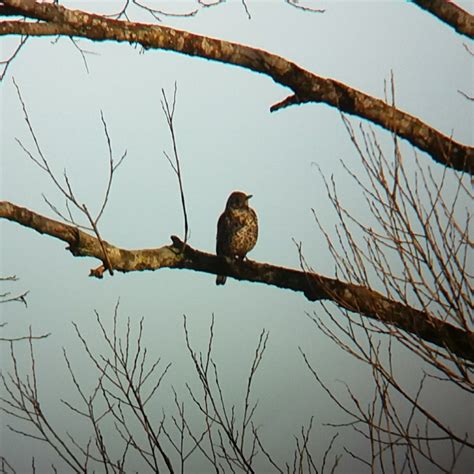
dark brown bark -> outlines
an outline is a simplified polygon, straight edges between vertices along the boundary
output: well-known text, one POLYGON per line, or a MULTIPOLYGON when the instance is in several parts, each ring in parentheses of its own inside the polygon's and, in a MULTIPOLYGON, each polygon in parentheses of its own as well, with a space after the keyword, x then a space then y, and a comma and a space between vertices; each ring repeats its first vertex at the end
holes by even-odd
POLYGON ((411 0, 419 7, 428 11, 445 23, 449 25, 459 33, 467 36, 472 39, 474 38, 474 17, 454 3, 446 0, 411 0))
MULTIPOLYGON (((242 262, 229 260, 185 246, 178 237, 172 237, 173 244, 153 249, 129 250, 121 249, 103 241, 112 269, 122 272, 157 270, 161 268, 188 269, 217 275, 222 274, 236 279, 262 283, 303 293, 310 301, 329 300, 343 308, 396 327, 449 351, 461 358, 474 361, 474 333, 465 331, 446 322, 434 318, 423 312, 389 299, 378 293, 367 288, 312 273, 247 260, 242 262)), ((68 250, 75 256, 96 258, 103 261, 103 249, 98 239, 74 227, 40 215, 4 200, 0 205, 0 217, 9 220, 64 241, 69 244, 68 250)), ((91 276, 102 278, 106 265, 102 265, 91 271, 91 276)))
POLYGON ((274 81, 291 89, 295 95, 271 110, 277 110, 283 106, 311 102, 323 102, 336 108, 343 112, 364 118, 396 134, 427 153, 439 164, 474 175, 474 148, 457 142, 414 117, 380 100, 332 79, 318 76, 281 57, 259 49, 190 33, 168 27, 109 19, 77 10, 70 10, 58 5, 11 0, 7 0, 5 3, 24 12, 25 16, 42 20, 49 24, 5 21, 0 23, 0 35, 8 35, 17 34, 39 36, 48 35, 65 35, 88 38, 95 41, 109 40, 141 44, 145 48, 152 48, 168 50, 239 66, 271 77, 274 81))

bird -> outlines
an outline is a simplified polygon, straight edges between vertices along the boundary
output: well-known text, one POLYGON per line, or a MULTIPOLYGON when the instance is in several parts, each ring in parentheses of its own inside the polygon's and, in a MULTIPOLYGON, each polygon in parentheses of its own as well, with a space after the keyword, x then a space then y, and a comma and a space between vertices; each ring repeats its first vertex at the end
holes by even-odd
MULTIPOLYGON (((252 196, 239 191, 233 191, 228 198, 224 212, 220 215, 217 226, 216 247, 216 255, 223 256, 243 260, 248 252, 252 250, 257 242, 258 234, 258 220, 255 211, 248 206, 248 201, 252 196)), ((218 275, 216 279, 216 285, 224 285, 226 281, 226 276, 218 275)))

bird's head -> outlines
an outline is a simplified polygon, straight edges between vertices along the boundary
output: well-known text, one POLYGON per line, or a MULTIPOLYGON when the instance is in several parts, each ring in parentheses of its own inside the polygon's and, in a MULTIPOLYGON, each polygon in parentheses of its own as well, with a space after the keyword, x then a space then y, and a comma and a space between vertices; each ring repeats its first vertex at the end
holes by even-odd
POLYGON ((248 207, 248 201, 252 196, 239 191, 234 191, 229 197, 227 201, 226 208, 229 209, 237 209, 244 208, 248 207))

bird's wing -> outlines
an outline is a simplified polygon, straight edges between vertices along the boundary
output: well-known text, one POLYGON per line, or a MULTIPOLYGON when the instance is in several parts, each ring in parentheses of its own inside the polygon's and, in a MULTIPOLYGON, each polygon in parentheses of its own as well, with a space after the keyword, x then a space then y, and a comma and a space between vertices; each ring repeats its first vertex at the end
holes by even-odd
POLYGON ((216 244, 216 254, 219 255, 226 254, 226 250, 228 238, 227 237, 230 231, 230 223, 229 218, 224 211, 221 215, 218 221, 217 229, 216 244))
POLYGON ((258 238, 258 218, 256 213, 254 209, 250 208, 250 210, 252 214, 254 219, 255 225, 256 238, 258 238))

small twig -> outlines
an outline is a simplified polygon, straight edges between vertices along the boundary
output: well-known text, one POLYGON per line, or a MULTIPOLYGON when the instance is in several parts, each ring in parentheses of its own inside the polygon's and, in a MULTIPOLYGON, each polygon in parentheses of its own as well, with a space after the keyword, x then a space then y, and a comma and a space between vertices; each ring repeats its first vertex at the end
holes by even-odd
POLYGON ((165 91, 162 88, 162 96, 161 105, 166 118, 172 141, 174 162, 164 150, 163 153, 172 168, 178 179, 184 223, 184 240, 183 250, 186 245, 189 233, 188 220, 182 175, 180 164, 180 160, 177 148, 177 142, 174 127, 174 116, 176 103, 177 89, 177 84, 175 81, 172 106, 170 107, 165 91))
POLYGON ((248 6, 246 2, 246 0, 241 0, 241 2, 247 16, 248 20, 251 20, 251 15, 248 6))
MULTIPOLYGON (((11 297, 12 298, 4 299, 0 300, 0 303, 16 302, 20 302, 24 304, 26 308, 27 306, 28 308, 27 300, 26 302, 26 297, 29 292, 30 291, 27 291, 23 293, 23 294, 11 297)), ((4 295, 0 295, 0 297, 7 296, 11 293, 7 293, 4 295)))
MULTIPOLYGON (((29 290, 19 295, 14 296, 10 296, 11 292, 8 291, 0 295, 0 303, 17 302, 21 302, 27 307, 26 297, 29 292, 29 290)), ((15 282, 19 280, 15 275, 11 275, 6 277, 0 277, 0 282, 15 282)))
POLYGON ((167 11, 150 7, 141 3, 137 0, 133 0, 133 3, 140 8, 146 11, 151 15, 158 21, 160 22, 162 21, 161 17, 171 17, 186 18, 193 17, 198 14, 201 10, 213 7, 225 2, 225 0, 219 0, 209 3, 207 3, 201 0, 198 0, 198 7, 191 10, 182 12, 183 13, 167 11))
POLYGON ((71 37, 68 39, 70 39, 73 45, 77 50, 80 54, 85 68, 88 75, 90 73, 86 57, 85 55, 88 54, 93 54, 97 55, 98 54, 90 51, 84 50, 79 46, 78 42, 75 38, 71 37))
POLYGON ((19 44, 15 50, 9 58, 5 60, 0 61, 0 66, 2 66, 3 70, 0 74, 0 82, 3 80, 10 65, 15 58, 19 53, 21 49, 25 44, 28 39, 28 36, 22 36, 19 44))
POLYGON ((0 281, 17 281, 19 280, 17 276, 16 275, 13 275, 5 277, 0 277, 0 281))
POLYGON ((126 0, 124 5, 120 11, 118 13, 106 15, 102 15, 106 18, 108 18, 119 19, 123 17, 128 21, 130 21, 130 19, 127 13, 127 10, 129 6, 130 2, 130 0, 126 0))
POLYGON ((7 342, 11 342, 36 340, 43 339, 48 337, 53 333, 46 333, 46 334, 35 336, 32 335, 14 338, 8 338, 0 337, 0 341, 7 342))
POLYGON ((301 104, 302 102, 298 96, 294 94, 292 94, 283 100, 275 104, 270 107, 270 112, 274 112, 287 107, 294 105, 301 104))
POLYGON ((285 3, 296 8, 305 12, 318 13, 324 13, 326 9, 319 9, 303 5, 300 4, 300 0, 285 0, 285 3))
POLYGON ((474 101, 474 96, 471 96, 464 92, 458 89, 457 92, 467 99, 467 100, 472 101, 474 101))
POLYGON ((127 151, 126 149, 116 164, 114 161, 111 140, 110 136, 108 132, 107 125, 102 111, 100 111, 101 121, 103 125, 108 149, 109 157, 109 176, 103 203, 94 221, 96 225, 101 217, 103 213, 108 202, 109 197, 112 185, 114 174, 123 162, 127 155, 127 151))

